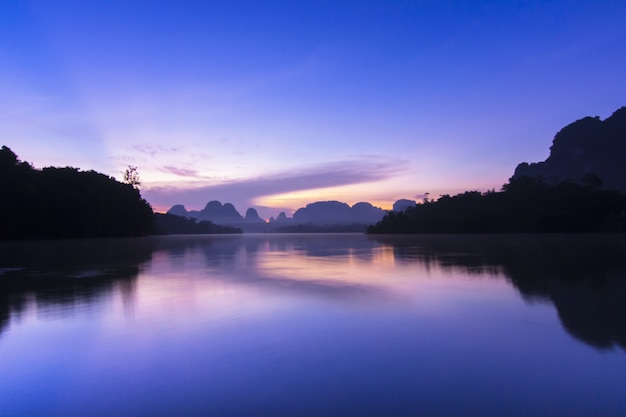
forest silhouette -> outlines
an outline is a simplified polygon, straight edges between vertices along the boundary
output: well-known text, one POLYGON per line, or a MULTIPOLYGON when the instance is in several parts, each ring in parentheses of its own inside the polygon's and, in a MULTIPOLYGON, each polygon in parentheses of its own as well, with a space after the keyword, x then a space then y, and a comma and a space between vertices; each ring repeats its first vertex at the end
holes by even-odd
POLYGON ((425 199, 423 203, 400 211, 389 212, 381 221, 369 227, 367 232, 372 234, 455 233, 494 233, 597 232, 626 232, 626 226, 626 167, 622 161, 626 147, 626 107, 622 107, 604 121, 596 117, 587 117, 572 123, 559 131, 554 138, 550 156, 543 162, 529 164, 525 162, 518 165, 514 174, 498 193, 494 190, 489 192, 469 191, 454 196, 444 195, 435 201, 425 199))
POLYGON ((242 230, 214 225, 210 222, 199 222, 175 216, 155 214, 147 201, 142 198, 139 190, 133 182, 123 183, 103 174, 93 171, 82 171, 73 167, 35 169, 31 164, 19 160, 16 154, 4 145, 0 150, 0 194, 2 201, 0 205, 0 240, 116 237, 141 236, 154 233, 159 234, 236 233, 242 230))
POLYGON ((176 234, 221 234, 242 233, 243 231, 239 228, 215 224, 210 221, 204 220, 199 221, 181 216, 170 214, 155 213, 154 217, 156 225, 153 234, 159 235, 176 234))
MULTIPOLYGON (((626 144, 626 106, 606 119, 587 117, 572 123, 559 131, 554 138, 549 157, 544 162, 519 164, 509 182, 499 191, 468 191, 454 196, 443 195, 436 200, 425 199, 422 204, 403 206, 401 210, 390 211, 379 222, 368 227, 367 232, 372 234, 457 233, 521 233, 572 232, 626 232, 626 167, 622 161, 626 144)), ((252 208, 244 218, 228 203, 210 202, 202 212, 189 212, 181 205, 174 206, 166 215, 156 214, 139 192, 136 168, 124 183, 92 170, 84 171, 72 167, 35 169, 30 163, 20 161, 12 150, 5 146, 0 149, 0 239, 77 238, 139 236, 150 234, 186 234, 241 233, 244 225, 252 231, 305 232, 357 232, 376 219, 380 210, 367 203, 358 203, 352 208, 341 202, 318 202, 296 211, 292 223, 276 223, 270 229, 252 208), (220 215, 227 224, 220 226, 199 215, 216 209, 231 211, 220 215), (368 216, 366 223, 356 220, 359 214, 368 216), (321 214, 325 220, 321 223, 313 221, 321 214)))
POLYGON ((67 167, 61 168, 51 167, 36 169, 26 162, 22 162, 8 147, 4 146, 0 149, 0 194, 4 202, 0 207, 0 239, 57 238, 132 236, 138 236, 151 232, 154 226, 152 208, 141 196, 139 190, 129 184, 121 183, 110 177, 94 171, 81 171, 76 168, 67 167))
POLYGON ((470 191, 453 196, 445 195, 434 201, 426 201, 402 212, 390 212, 378 223, 369 227, 367 232, 372 234, 403 233, 534 233, 557 232, 626 232, 626 195, 614 190, 604 190, 595 185, 584 185, 569 181, 551 185, 540 178, 522 177, 518 179, 511 179, 500 192, 492 191, 486 192, 470 191))

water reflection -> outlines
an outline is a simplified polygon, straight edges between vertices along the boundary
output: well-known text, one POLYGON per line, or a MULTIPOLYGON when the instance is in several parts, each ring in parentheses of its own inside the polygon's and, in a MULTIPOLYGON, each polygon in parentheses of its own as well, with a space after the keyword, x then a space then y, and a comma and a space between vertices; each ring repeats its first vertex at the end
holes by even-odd
POLYGON ((61 416, 208 415, 250 416, 337 415, 381 416, 388 415, 484 416, 489 415, 624 415, 626 358, 620 350, 597 352, 612 346, 624 347, 625 239, 619 236, 471 236, 371 237, 361 235, 248 235, 240 236, 175 236, 141 239, 0 244, 0 414, 61 416))
POLYGON ((573 336, 597 348, 626 347, 626 238, 617 235, 423 236, 368 237, 360 235, 248 235, 244 236, 207 236, 109 240, 15 243, 3 243, 0 248, 0 336, 14 318, 18 320, 25 310, 33 308, 43 317, 62 317, 75 314, 98 314, 97 309, 112 297, 121 297, 126 311, 132 313, 136 292, 137 277, 142 271, 159 270, 150 276, 182 273, 200 275, 213 281, 298 294, 338 299, 344 302, 401 302, 411 283, 392 278, 405 266, 420 267, 426 276, 437 270, 449 273, 458 270, 469 276, 505 277, 528 301, 545 300, 554 304, 564 328, 573 336))
POLYGON ((244 285, 276 291, 298 293, 307 296, 319 295, 325 297, 366 300, 370 302, 384 301, 390 297, 387 287, 372 279, 380 277, 387 266, 384 262, 377 262, 380 245, 360 235, 276 235, 223 236, 217 237, 175 237, 156 240, 154 254, 165 253, 171 273, 179 269, 199 271, 211 279, 221 281, 230 285, 244 285))
POLYGON ((626 237, 619 235, 495 235, 491 236, 435 236, 375 237, 376 241, 393 249, 394 257, 401 262, 423 262, 426 266, 435 264, 444 269, 460 268, 468 274, 486 273, 505 276, 525 298, 549 300, 556 308, 564 328, 574 337, 598 348, 610 348, 616 345, 626 348, 626 237))
POLYGON ((45 318, 65 318, 80 314, 96 314, 99 307, 115 294, 119 294, 127 311, 132 312, 135 294, 136 280, 143 264, 149 260, 153 249, 152 242, 138 239, 111 239, 109 240, 82 240, 26 242, 12 242, 0 244, 0 337, 12 320, 18 320, 27 310, 36 309, 38 316, 45 318))

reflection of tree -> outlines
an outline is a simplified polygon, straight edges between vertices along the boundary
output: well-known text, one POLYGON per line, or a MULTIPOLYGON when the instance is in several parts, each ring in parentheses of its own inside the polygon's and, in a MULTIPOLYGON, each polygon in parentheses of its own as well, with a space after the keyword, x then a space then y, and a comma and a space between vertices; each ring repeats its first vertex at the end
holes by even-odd
POLYGON ((462 268, 470 273, 481 272, 503 273, 524 296, 530 298, 537 297, 550 300, 555 306, 565 329, 576 338, 596 347, 608 348, 616 344, 626 348, 626 266, 626 237, 616 235, 539 235, 445 236, 376 237, 375 240, 392 246, 396 260, 405 262, 418 261, 436 264, 443 268, 462 268))
POLYGON ((601 348, 609 348, 616 343, 626 350, 626 281, 623 276, 608 277, 599 284, 588 281, 565 285, 561 282, 554 282, 545 294, 555 304, 564 327, 574 336, 594 346, 601 348))
POLYGON ((136 279, 142 264, 150 258, 152 248, 149 239, 116 239, 112 240, 29 242, 4 243, 0 247, 0 269, 4 272, 0 276, 0 334, 9 324, 11 317, 18 317, 34 305, 41 314, 71 312, 78 306, 95 306, 118 292, 121 296, 125 309, 132 310, 136 279))
POLYGON ((178 259, 185 253, 189 251, 199 251, 203 253, 208 266, 215 267, 235 266, 241 259, 237 258, 238 254, 243 254, 249 264, 254 261, 257 254, 265 251, 298 253, 308 257, 347 256, 354 256, 363 260, 371 260, 373 256, 373 250, 376 245, 373 241, 366 239, 360 234, 321 234, 317 235, 279 234, 260 235, 232 236, 172 236, 155 241, 155 250, 168 252, 173 260, 178 259))
POLYGON ((185 257, 189 254, 199 254, 200 263, 206 268, 226 272, 230 281, 244 282, 329 295, 368 295, 372 289, 361 286, 335 285, 331 282, 317 282, 263 277, 257 274, 258 258, 266 252, 283 252, 305 257, 351 256, 371 262, 376 243, 363 238, 363 235, 273 235, 185 236, 172 236, 160 238, 143 238, 22 242, 0 242, 0 332, 9 325, 11 317, 18 317, 30 308, 37 308, 39 314, 57 314, 70 313, 79 308, 88 308, 99 304, 116 294, 120 295, 125 309, 132 311, 136 278, 145 262, 162 251, 168 254, 166 258, 173 268, 179 270, 186 268, 185 257))
POLYGON ((75 307, 99 304, 117 293, 121 295, 125 308, 132 310, 136 278, 146 261, 164 251, 173 269, 184 268, 186 254, 198 254, 199 266, 211 272, 219 270, 229 281, 268 286, 285 290, 351 297, 373 294, 380 296, 376 288, 356 285, 336 285, 331 281, 294 280, 289 277, 263 276, 255 269, 265 252, 284 252, 291 256, 314 257, 354 257, 370 263, 377 247, 382 244, 392 248, 396 263, 419 262, 445 269, 461 268, 470 274, 485 273, 505 276, 524 297, 550 300, 555 306, 565 329, 575 337, 595 347, 606 348, 616 345, 626 347, 626 237, 617 235, 572 235, 414 236, 372 237, 368 239, 357 235, 330 235, 316 236, 294 235, 232 235, 228 236, 174 236, 162 238, 37 242, 5 242, 0 245, 0 295, 0 333, 8 326, 10 319, 35 306, 42 312, 72 311, 75 307))

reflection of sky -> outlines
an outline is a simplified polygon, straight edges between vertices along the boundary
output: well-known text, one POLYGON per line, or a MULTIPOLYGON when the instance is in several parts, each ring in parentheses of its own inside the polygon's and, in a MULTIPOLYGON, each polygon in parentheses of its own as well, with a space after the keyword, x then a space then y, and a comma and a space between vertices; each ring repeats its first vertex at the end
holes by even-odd
POLYGON ((250 2, 190 2, 150 5, 136 1, 91 2, 78 7, 71 1, 43 1, 5 2, 0 7, 0 39, 11 40, 0 44, 0 136, 23 159, 38 165, 73 165, 118 176, 128 163, 139 167, 148 199, 161 210, 179 202, 195 210, 211 199, 231 200, 241 212, 248 204, 292 208, 317 199, 368 200, 388 207, 397 198, 411 198, 429 191, 433 196, 474 188, 497 188, 507 180, 518 162, 544 160, 554 133, 566 124, 587 115, 606 117, 623 104, 625 59, 621 51, 625 36, 626 9, 622 2, 469 2, 463 5, 453 2, 350 3, 250 2), (301 178, 301 170, 329 177, 313 185, 301 178), (245 189, 260 180, 271 183, 260 196, 245 189), (349 175, 336 175, 332 167, 346 165, 349 175))
POLYGON ((616 415, 626 405, 622 387, 626 361, 623 352, 597 351, 566 334, 551 303, 527 304, 501 274, 486 273, 469 274, 464 268, 422 263, 419 257, 397 257, 391 246, 374 243, 364 236, 274 236, 165 238, 150 240, 158 246, 148 261, 143 262, 130 295, 117 285, 103 297, 92 299, 99 310, 77 308, 74 314, 37 314, 34 304, 0 337, 0 409, 8 415, 44 415, 48 416, 215 415, 298 415, 304 408, 312 415, 388 415, 390 409, 403 415, 492 415, 544 415, 546 409, 557 415, 616 415))

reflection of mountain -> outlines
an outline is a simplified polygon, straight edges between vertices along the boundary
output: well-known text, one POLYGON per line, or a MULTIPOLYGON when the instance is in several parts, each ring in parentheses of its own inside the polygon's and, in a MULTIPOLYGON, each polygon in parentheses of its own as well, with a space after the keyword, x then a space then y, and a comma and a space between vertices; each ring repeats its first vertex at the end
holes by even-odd
POLYGON ((356 234, 331 234, 314 236, 293 234, 267 235, 258 235, 245 236, 237 235, 227 236, 173 236, 162 239, 154 239, 151 245, 155 251, 165 251, 176 258, 188 252, 201 251, 205 256, 207 262, 211 262, 215 266, 219 266, 236 268, 242 253, 247 257, 252 258, 263 252, 284 252, 300 254, 306 257, 353 256, 363 260, 371 260, 376 243, 356 234))
POLYGON ((64 311, 71 313, 78 307, 90 308, 104 301, 114 293, 119 293, 125 304, 132 305, 134 296, 135 280, 143 263, 151 258, 152 247, 147 239, 116 239, 114 240, 83 240, 3 243, 0 247, 0 334, 10 323, 11 317, 18 317, 30 308, 36 308, 39 314, 64 311))
POLYGON ((626 349, 626 237, 619 235, 547 235, 465 236, 436 236, 376 237, 376 241, 392 246, 396 260, 410 262, 415 260, 437 264, 444 268, 462 268, 471 273, 491 272, 504 274, 525 297, 549 299, 555 306, 563 325, 570 334, 595 347, 608 348, 616 344, 626 349))
POLYGON ((536 163, 520 163, 515 170, 514 178, 526 176, 536 177, 540 176, 549 181, 559 181, 568 180, 578 181, 587 174, 592 173, 597 175, 604 183, 607 188, 626 191, 626 166, 622 160, 626 152, 626 107, 622 107, 611 116, 603 121, 596 117, 587 117, 570 124, 559 131, 554 138, 550 151, 550 155, 545 161, 536 163))
POLYGON ((162 238, 4 243, 0 245, 0 334, 10 323, 11 319, 33 309, 42 314, 79 311, 84 308, 97 307, 117 294, 132 307, 136 277, 152 257, 166 263, 173 273, 196 268, 212 280, 222 280, 231 284, 252 285, 268 289, 321 295, 345 300, 349 298, 366 299, 368 303, 384 298, 384 288, 373 281, 350 280, 334 273, 346 258, 369 266, 380 253, 389 253, 380 244, 393 250, 395 264, 419 262, 445 269, 461 268, 470 275, 487 273, 505 276, 524 297, 544 299, 553 303, 566 330, 578 339, 598 348, 626 345, 626 235, 562 235, 418 236, 368 237, 361 235, 259 235, 171 236, 162 238), (306 261, 308 274, 296 276, 290 266, 306 261))
POLYGON ((366 227, 381 220, 386 212, 382 209, 365 202, 356 203, 352 206, 342 202, 334 201, 315 202, 297 210, 291 219, 283 212, 276 219, 271 218, 268 223, 261 219, 254 208, 249 208, 244 218, 231 203, 222 204, 218 201, 211 201, 200 211, 193 210, 188 212, 183 205, 175 205, 167 213, 202 220, 207 220, 216 224, 240 227, 247 232, 273 232, 278 231, 295 232, 361 232, 365 231, 366 227))
POLYGON ((359 234, 321 234, 317 235, 281 234, 257 234, 244 236, 239 235, 225 236, 172 236, 154 240, 155 258, 170 259, 172 271, 178 271, 182 268, 198 268, 209 274, 212 280, 223 281, 231 285, 235 284, 262 288, 266 290, 315 296, 340 300, 365 300, 369 303, 390 299, 391 295, 381 286, 370 283, 345 280, 341 274, 335 275, 335 268, 331 266, 330 270, 318 270, 314 265, 324 265, 329 258, 336 257, 340 259, 348 258, 368 263, 372 261, 376 244, 359 234), (311 267, 304 276, 296 274, 290 263, 308 262, 311 267), (166 252, 168 256, 160 257, 159 252, 166 252), (272 260, 281 259, 278 263, 272 265, 272 260))

